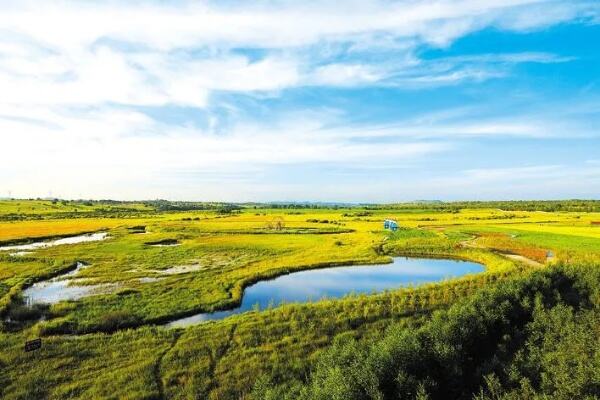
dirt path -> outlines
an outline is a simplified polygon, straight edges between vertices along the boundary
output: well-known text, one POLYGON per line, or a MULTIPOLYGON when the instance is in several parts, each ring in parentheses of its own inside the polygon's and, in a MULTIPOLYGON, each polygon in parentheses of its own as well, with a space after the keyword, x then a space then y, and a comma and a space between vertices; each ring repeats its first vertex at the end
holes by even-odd
MULTIPOLYGON (((529 266, 537 268, 541 268, 545 266, 545 264, 539 262, 521 255, 502 252, 498 251, 495 253, 514 261, 520 262, 529 266)), ((478 236, 474 234, 471 238, 461 241, 460 244, 462 247, 469 248, 485 249, 494 251, 485 247, 479 246, 475 243, 478 236)))
POLYGON ((179 333, 176 333, 169 347, 162 352, 159 356, 153 369, 153 371, 157 385, 159 399, 164 400, 166 397, 164 384, 162 378, 161 370, 161 366, 163 359, 169 351, 173 349, 176 345, 179 339, 183 336, 183 332, 179 333))
POLYGON ((521 262, 525 264, 533 267, 540 268, 544 267, 544 264, 538 262, 529 258, 525 257, 521 255, 513 254, 501 253, 497 253, 505 257, 515 261, 521 262))

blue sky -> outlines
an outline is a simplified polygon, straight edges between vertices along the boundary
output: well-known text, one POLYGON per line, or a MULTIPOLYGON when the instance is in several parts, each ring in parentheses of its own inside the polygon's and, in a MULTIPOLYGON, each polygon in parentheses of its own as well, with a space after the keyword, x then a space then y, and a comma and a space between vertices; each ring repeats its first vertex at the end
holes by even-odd
POLYGON ((593 1, 509 0, 349 1, 342 7, 335 1, 106 2, 34 1, 5 2, 0 17, 0 196, 139 199, 152 198, 235 201, 324 201, 389 202, 413 200, 600 198, 600 3, 593 1))

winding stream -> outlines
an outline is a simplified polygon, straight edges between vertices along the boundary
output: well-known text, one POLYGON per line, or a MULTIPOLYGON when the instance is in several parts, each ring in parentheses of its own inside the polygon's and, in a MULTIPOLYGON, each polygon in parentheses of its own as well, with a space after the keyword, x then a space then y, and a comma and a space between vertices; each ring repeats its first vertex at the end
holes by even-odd
POLYGON ((105 239, 109 236, 107 232, 99 232, 95 233, 81 235, 62 238, 53 240, 39 241, 26 244, 16 245, 0 246, 0 251, 16 251, 11 255, 25 255, 29 251, 66 244, 75 244, 87 242, 100 241, 105 239))

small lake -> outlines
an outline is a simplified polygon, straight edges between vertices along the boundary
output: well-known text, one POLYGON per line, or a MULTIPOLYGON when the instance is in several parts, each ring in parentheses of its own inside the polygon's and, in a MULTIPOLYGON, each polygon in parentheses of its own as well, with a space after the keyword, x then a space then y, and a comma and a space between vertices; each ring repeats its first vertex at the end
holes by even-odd
POLYGON ((257 308, 261 310, 282 303, 300 303, 314 301, 324 298, 338 298, 353 293, 373 293, 415 284, 431 283, 468 274, 482 272, 485 268, 480 264, 471 262, 452 260, 396 257, 390 264, 333 267, 296 272, 253 284, 245 289, 240 307, 234 309, 209 313, 202 313, 170 322, 166 327, 183 327, 211 320, 218 320, 257 308))
POLYGON ((98 233, 87 234, 62 238, 54 240, 42 241, 19 245, 0 246, 0 251, 16 251, 15 255, 24 255, 23 252, 33 250, 67 244, 74 244, 104 240, 108 237, 108 233, 104 232, 96 232, 98 233))

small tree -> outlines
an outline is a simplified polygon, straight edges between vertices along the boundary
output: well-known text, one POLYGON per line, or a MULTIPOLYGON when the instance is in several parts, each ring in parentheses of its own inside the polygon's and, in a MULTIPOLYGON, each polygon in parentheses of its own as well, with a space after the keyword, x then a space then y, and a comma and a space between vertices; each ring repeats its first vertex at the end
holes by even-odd
POLYGON ((277 230, 281 230, 285 228, 285 222, 283 218, 281 217, 274 217, 267 225, 268 228, 271 229, 277 230))

